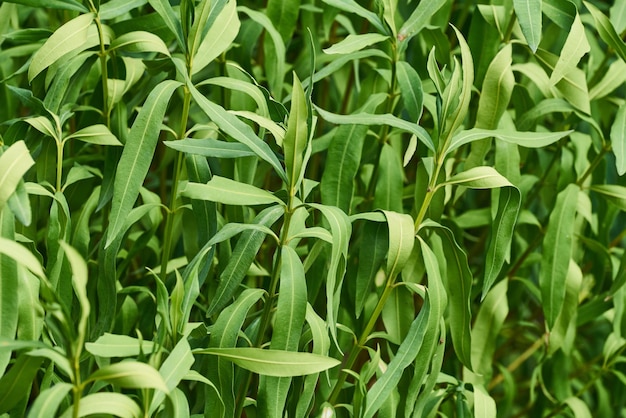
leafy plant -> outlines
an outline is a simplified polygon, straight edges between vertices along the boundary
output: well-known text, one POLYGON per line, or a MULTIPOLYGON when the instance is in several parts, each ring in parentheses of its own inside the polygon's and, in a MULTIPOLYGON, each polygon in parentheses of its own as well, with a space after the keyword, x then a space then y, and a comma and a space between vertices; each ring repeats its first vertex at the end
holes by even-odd
POLYGON ((16 0, 0 2, 0 412, 1 416, 245 417, 621 416, 625 411, 624 328, 626 269, 625 240, 626 174, 626 8, 619 2, 557 0, 445 1, 268 0, 263 6, 243 0, 109 0, 16 0))

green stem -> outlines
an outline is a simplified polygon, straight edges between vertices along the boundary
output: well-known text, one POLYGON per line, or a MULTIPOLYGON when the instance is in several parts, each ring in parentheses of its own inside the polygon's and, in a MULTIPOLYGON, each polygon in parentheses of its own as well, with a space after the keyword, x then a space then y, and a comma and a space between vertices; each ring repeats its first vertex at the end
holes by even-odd
POLYGON ((424 199, 414 223, 415 228, 416 232, 424 219, 433 197, 437 190, 437 181, 440 172, 443 165, 443 158, 436 158, 437 164, 436 162, 435 170, 429 181, 424 199))
POLYGON ((107 53, 104 37, 104 33, 99 14, 96 13, 95 21, 98 32, 100 48, 99 55, 101 67, 102 82, 103 110, 103 114, 105 125, 110 129, 110 117, 111 109, 109 104, 108 89, 108 82, 107 53))
POLYGON ((63 153, 64 143, 61 139, 56 141, 57 147, 57 154, 56 187, 56 191, 61 193, 62 187, 62 175, 63 157, 63 153))
POLYGON ((588 176, 592 174, 599 164, 604 158, 605 155, 611 148, 610 144, 605 144, 598 154, 587 169, 585 171, 582 176, 578 179, 576 183, 578 186, 582 186, 588 176))
MULTIPOLYGON (((166 222, 164 234, 163 248, 161 258, 161 276, 165 277, 171 252, 174 219, 178 208, 178 185, 183 169, 183 160, 180 153, 176 152, 173 182, 172 186, 172 190, 170 198, 170 204, 166 213, 166 222)), ((178 139, 184 138, 186 132, 186 128, 191 101, 191 94, 188 88, 184 85, 184 95, 180 129, 178 135, 178 139)))
POLYGON ((349 355, 344 362, 340 373, 328 400, 329 404, 335 404, 340 393, 347 378, 348 374, 345 370, 351 370, 361 351, 371 334, 394 287, 395 277, 390 277, 387 282, 384 290, 357 342, 351 349, 349 355))

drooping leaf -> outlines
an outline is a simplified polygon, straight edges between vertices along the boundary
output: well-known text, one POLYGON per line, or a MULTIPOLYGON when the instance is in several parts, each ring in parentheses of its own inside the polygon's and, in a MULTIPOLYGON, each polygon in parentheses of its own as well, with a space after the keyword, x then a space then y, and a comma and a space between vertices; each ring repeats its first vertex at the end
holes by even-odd
MULTIPOLYGON (((78 417, 106 414, 113 415, 122 418, 138 418, 142 416, 141 408, 130 397, 120 393, 102 392, 90 394, 81 398, 78 407, 78 417)), ((64 418, 74 416, 74 406, 72 406, 62 415, 64 418)))
POLYGON ((405 21, 397 35, 398 40, 406 44, 412 38, 418 34, 423 28, 427 26, 432 17, 446 2, 446 0, 432 0, 430 1, 421 1, 414 10, 408 19, 405 21))
POLYGON ((72 388, 71 384, 63 382, 59 382, 39 394, 33 403, 28 415, 29 418, 47 418, 52 416, 56 416, 57 411, 64 399, 72 388))
POLYGON ((115 363, 103 367, 93 373, 88 377, 87 381, 104 381, 126 388, 152 388, 161 390, 167 393, 169 392, 164 380, 157 370, 147 364, 132 360, 115 363))
POLYGON ((489 130, 474 128, 473 129, 461 131, 453 137, 451 144, 447 152, 451 152, 463 145, 483 138, 492 137, 528 148, 539 148, 547 146, 572 133, 574 131, 552 132, 520 132, 505 130, 489 130))
POLYGON ((122 144, 110 131, 105 125, 99 124, 95 124, 79 130, 68 136, 64 140, 66 141, 71 139, 75 139, 84 142, 99 145, 122 146, 122 144))
POLYGON ((350 34, 341 41, 323 50, 327 54, 349 54, 383 41, 389 38, 388 36, 374 33, 367 34, 350 34))
POLYGON ((5 150, 0 157, 0 211, 2 211, 4 206, 16 189, 23 176, 35 163, 31 156, 27 147, 24 141, 18 141, 5 150))
POLYGON ((278 350, 267 350, 259 348, 251 348, 244 347, 240 348, 210 348, 193 351, 197 354, 207 354, 219 356, 230 361, 243 368, 258 374, 268 376, 284 377, 299 376, 323 371, 339 365, 341 362, 333 358, 309 353, 278 350))
POLYGON ((353 13, 363 18, 368 20, 378 31, 384 34, 387 34, 388 30, 386 26, 382 22, 376 13, 373 12, 360 5, 354 0, 322 0, 328 5, 350 13, 353 13))
POLYGON ((284 202, 269 192, 251 185, 239 182, 223 177, 217 176, 213 176, 209 182, 205 184, 193 183, 188 183, 181 189, 181 195, 193 199, 209 200, 220 203, 235 205, 261 205, 278 203, 284 205, 284 202))
POLYGON ((90 353, 96 356, 107 358, 114 357, 134 357, 138 356, 140 352, 147 353, 151 353, 155 346, 152 341, 142 340, 124 335, 106 333, 93 342, 89 342, 85 344, 85 349, 90 353))
POLYGON ((237 158, 255 155, 248 147, 241 143, 235 142, 230 142, 213 139, 200 139, 186 138, 181 140, 171 141, 164 141, 165 145, 180 152, 207 157, 224 158, 237 158))

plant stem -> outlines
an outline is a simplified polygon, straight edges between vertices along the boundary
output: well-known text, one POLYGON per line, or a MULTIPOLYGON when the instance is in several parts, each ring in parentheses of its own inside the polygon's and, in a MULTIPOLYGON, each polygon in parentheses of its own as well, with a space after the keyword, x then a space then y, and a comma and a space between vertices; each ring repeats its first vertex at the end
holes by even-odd
MULTIPOLYGON (((545 335, 540 336, 533 344, 510 364, 506 369, 510 372, 514 372, 518 368, 529 358, 538 350, 545 344, 545 335)), ((504 379, 503 374, 499 374, 490 382, 487 389, 490 390, 500 384, 504 379)))
POLYGON ((57 156, 56 179, 56 191, 61 193, 62 187, 62 175, 63 157, 63 153, 64 143, 61 139, 56 139, 57 149, 57 156))
MULTIPOLYGON (((163 241, 163 248, 161 258, 161 276, 165 277, 171 252, 171 245, 173 230, 174 218, 177 210, 178 198, 177 200, 178 189, 178 185, 182 172, 183 160, 180 153, 176 151, 174 174, 170 199, 170 204, 166 216, 166 222, 163 241)), ((178 134, 178 139, 182 139, 185 135, 191 100, 191 94, 187 86, 184 86, 183 110, 182 113, 180 130, 178 134)))
POLYGON ((96 11, 96 16, 94 20, 98 31, 100 51, 99 52, 99 57, 101 66, 102 86, 102 95, 103 105, 102 105, 104 121, 107 128, 110 128, 110 117, 111 109, 109 104, 108 89, 108 79, 107 56, 107 51, 105 46, 103 29, 99 14, 96 11))
POLYGON ((338 397, 347 378, 348 374, 345 370, 351 370, 361 350, 365 345, 378 320, 379 317, 394 287, 395 277, 390 277, 387 282, 384 290, 357 342, 351 349, 348 357, 344 362, 338 378, 328 399, 329 403, 334 405, 338 397))

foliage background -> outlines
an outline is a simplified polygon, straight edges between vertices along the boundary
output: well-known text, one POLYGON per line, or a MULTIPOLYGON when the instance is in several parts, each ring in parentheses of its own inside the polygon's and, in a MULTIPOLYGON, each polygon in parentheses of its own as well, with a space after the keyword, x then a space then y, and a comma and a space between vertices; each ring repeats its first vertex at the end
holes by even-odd
POLYGON ((265 3, 229 0, 109 0, 18 0, 0 3, 0 413, 3 417, 102 416, 392 417, 459 416, 622 416, 626 410, 624 356, 626 262, 624 216, 626 208, 626 107, 624 103, 626 2, 551 0, 433 1, 269 0, 265 3))

